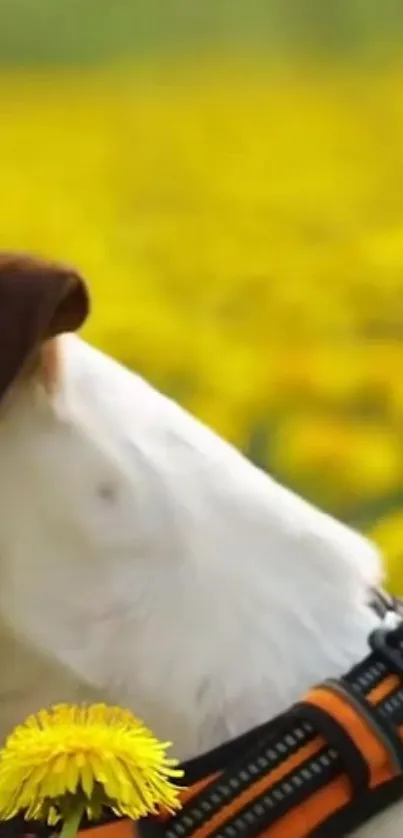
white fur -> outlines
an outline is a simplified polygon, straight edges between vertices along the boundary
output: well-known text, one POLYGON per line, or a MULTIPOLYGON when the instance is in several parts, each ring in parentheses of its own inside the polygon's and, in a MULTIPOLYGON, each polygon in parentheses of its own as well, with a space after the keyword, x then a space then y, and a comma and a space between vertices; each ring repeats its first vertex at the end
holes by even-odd
MULTIPOLYGON (((366 639, 377 620, 367 605, 369 587, 380 582, 381 572, 377 552, 367 541, 281 487, 190 416, 135 375, 75 337, 63 336, 60 340, 60 387, 50 395, 35 375, 18 385, 0 413, 0 737, 29 712, 57 700, 103 699, 129 706, 162 737, 173 740, 178 757, 194 756, 275 715, 322 678, 342 673, 367 652, 366 639)), ((363 829, 362 835, 381 834, 387 838, 400 834, 393 810, 363 829)))

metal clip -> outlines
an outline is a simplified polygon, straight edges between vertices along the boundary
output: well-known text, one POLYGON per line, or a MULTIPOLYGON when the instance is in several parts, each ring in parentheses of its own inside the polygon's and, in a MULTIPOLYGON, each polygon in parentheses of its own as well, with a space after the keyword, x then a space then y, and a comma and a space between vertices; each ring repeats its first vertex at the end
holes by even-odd
POLYGON ((369 643, 370 647, 392 671, 403 678, 403 650, 399 649, 399 644, 403 642, 403 622, 397 628, 392 630, 381 627, 374 630, 369 637, 369 643))

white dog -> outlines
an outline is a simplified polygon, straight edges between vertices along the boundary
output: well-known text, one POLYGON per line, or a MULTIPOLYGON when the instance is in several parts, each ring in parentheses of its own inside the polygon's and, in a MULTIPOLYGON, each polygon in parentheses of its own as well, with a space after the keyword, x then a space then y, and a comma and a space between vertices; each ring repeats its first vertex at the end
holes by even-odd
MULTIPOLYGON (((341 675, 368 653, 367 637, 380 621, 369 604, 371 591, 383 578, 378 553, 366 540, 278 485, 188 414, 135 375, 70 333, 81 327, 89 305, 83 281, 72 269, 7 253, 0 260, 0 737, 29 713, 54 702, 100 699, 131 707, 160 737, 174 741, 174 752, 181 760, 196 756, 281 713, 320 680, 341 675)), ((396 838, 401 832, 396 806, 355 833, 396 838)))

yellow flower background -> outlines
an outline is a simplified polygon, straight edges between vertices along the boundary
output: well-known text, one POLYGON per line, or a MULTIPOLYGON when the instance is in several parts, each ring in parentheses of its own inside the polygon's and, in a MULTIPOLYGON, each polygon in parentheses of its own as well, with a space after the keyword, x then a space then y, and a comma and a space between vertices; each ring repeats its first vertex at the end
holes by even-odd
POLYGON ((75 262, 89 278, 94 298, 93 316, 85 330, 86 337, 148 377, 287 484, 330 511, 375 534, 390 560, 390 586, 403 594, 403 67, 395 63, 374 72, 351 64, 312 70, 308 61, 290 64, 235 58, 235 52, 224 58, 173 60, 83 71, 1 71, 0 183, 0 246, 32 249, 75 262))

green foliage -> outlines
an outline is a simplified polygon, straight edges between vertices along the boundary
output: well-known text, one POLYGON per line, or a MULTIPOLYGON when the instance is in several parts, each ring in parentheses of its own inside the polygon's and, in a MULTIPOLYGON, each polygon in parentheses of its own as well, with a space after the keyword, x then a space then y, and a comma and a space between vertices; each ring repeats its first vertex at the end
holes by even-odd
POLYGON ((4 64, 85 64, 119 57, 138 56, 151 51, 190 49, 219 43, 223 49, 235 44, 252 46, 267 52, 301 49, 328 54, 356 50, 372 53, 390 52, 393 41, 399 44, 403 33, 403 4, 398 0, 322 0, 205 0, 198 2, 189 0, 77 0, 0 0, 0 61, 4 64))

